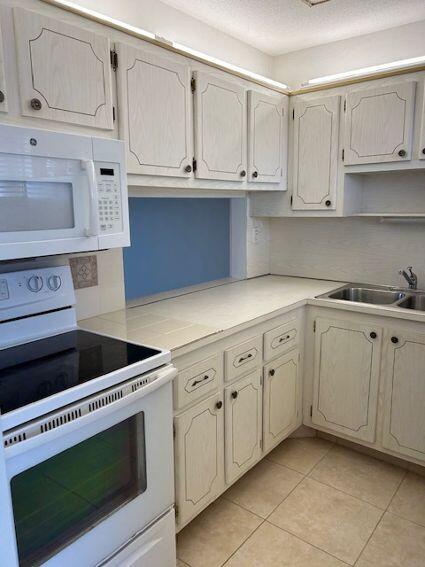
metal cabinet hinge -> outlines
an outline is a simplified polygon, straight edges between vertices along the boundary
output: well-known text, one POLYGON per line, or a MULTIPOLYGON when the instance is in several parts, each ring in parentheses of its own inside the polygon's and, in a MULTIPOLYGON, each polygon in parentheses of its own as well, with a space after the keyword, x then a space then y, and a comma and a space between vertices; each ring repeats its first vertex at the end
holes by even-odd
POLYGON ((290 204, 292 207, 293 203, 293 197, 291 194, 290 200, 290 204))
POLYGON ((313 324, 313 332, 316 332, 316 321, 314 321, 313 324))
POLYGON ((176 504, 174 508, 175 510, 175 517, 177 518, 179 515, 179 509, 177 505, 176 504))
POLYGON ((191 79, 191 90, 193 94, 196 90, 196 80, 193 76, 191 79))
POLYGON ((310 417, 312 417, 313 411, 313 407, 311 404, 310 409, 310 417))
POLYGON ((173 437, 175 440, 176 436, 176 428, 174 423, 173 425, 173 437))
POLYGON ((347 101, 345 98, 344 103, 344 112, 346 112, 347 106, 347 101))
POLYGON ((261 438, 259 442, 260 447, 261 451, 263 448, 263 442, 261 438))
POLYGON ((292 114, 293 121, 295 118, 295 109, 293 109, 292 114))
POLYGON ((116 51, 115 50, 111 50, 110 53, 110 60, 113 71, 117 71, 116 70, 118 67, 118 55, 116 51))
POLYGON ((115 122, 116 118, 116 110, 114 105, 112 108, 113 121, 115 122))
POLYGON ((344 161, 345 157, 345 149, 342 149, 342 161, 344 161))
POLYGON ((196 172, 197 168, 197 162, 195 158, 193 158, 192 162, 192 166, 193 172, 196 172))

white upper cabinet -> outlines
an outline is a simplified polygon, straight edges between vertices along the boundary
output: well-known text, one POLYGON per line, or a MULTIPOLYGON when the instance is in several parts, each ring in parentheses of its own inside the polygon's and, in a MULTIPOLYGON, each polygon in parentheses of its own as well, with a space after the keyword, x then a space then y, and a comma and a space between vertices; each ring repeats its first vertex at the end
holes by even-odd
POLYGON ((7 100, 6 85, 4 69, 3 51, 2 34, 0 27, 0 111, 7 112, 7 100))
POLYGON ((119 43, 117 47, 118 59, 118 78, 119 100, 124 102, 119 105, 119 116, 120 136, 127 144, 128 173, 182 177, 189 177, 192 171, 193 145, 191 106, 191 78, 189 66, 173 59, 160 57, 154 54, 119 43))
POLYGON ((316 324, 314 358, 314 392, 312 412, 312 423, 361 440, 375 442, 378 385, 379 381, 382 329, 359 324, 349 319, 342 321, 335 321, 317 317, 316 324))
POLYGON ((346 95, 346 123, 344 148, 345 152, 345 165, 402 161, 411 160, 412 144, 412 134, 416 84, 415 80, 390 84, 384 87, 351 92, 346 95))
POLYGON ((196 72, 194 76, 196 81, 195 92, 195 152, 197 167, 195 174, 197 178, 206 179, 240 181, 246 178, 246 162, 247 158, 246 129, 247 117, 246 90, 235 82, 225 80, 203 72, 196 72))
POLYGON ((337 173, 338 164, 340 96, 331 96, 329 97, 297 101, 294 106, 292 180, 293 189, 292 198, 292 209, 297 210, 332 210, 336 208, 337 173))
POLYGON ((15 36, 16 38, 22 115, 77 124, 89 127, 105 129, 113 129, 113 116, 111 82, 110 44, 107 38, 94 33, 36 13, 15 7, 14 12, 15 36))
POLYGON ((283 131, 287 118, 284 113, 283 97, 266 95, 253 91, 248 91, 248 175, 248 181, 267 183, 279 183, 282 178, 283 146, 283 131))

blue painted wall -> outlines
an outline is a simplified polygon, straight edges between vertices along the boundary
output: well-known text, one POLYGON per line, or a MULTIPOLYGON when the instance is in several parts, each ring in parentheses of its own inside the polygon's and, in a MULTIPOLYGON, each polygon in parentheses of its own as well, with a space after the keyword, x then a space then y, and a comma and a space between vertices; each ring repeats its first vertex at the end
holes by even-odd
POLYGON ((230 275, 230 199, 197 199, 129 198, 131 241, 131 247, 124 249, 124 262, 126 298, 130 299, 226 277, 230 275))

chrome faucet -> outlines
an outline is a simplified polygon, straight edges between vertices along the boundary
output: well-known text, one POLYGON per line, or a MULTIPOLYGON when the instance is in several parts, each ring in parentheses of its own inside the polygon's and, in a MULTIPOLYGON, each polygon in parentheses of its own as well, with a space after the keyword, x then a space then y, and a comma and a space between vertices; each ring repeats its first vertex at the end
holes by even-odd
POLYGON ((403 276, 407 282, 409 286, 410 289, 417 289, 417 283, 418 279, 416 274, 412 271, 412 266, 408 267, 407 266, 408 273, 404 270, 399 270, 399 274, 403 276))

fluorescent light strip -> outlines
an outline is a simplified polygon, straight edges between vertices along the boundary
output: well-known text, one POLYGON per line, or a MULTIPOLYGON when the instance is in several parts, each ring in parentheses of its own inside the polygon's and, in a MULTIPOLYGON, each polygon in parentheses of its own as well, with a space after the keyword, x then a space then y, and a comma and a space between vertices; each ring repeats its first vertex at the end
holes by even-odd
POLYGON ((418 57, 395 61, 390 63, 372 66, 335 74, 314 78, 307 81, 303 86, 312 86, 341 81, 347 79, 370 75, 379 72, 412 67, 424 63, 425 65, 425 56, 418 57))

